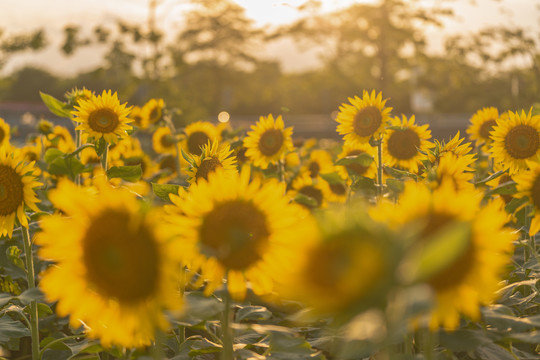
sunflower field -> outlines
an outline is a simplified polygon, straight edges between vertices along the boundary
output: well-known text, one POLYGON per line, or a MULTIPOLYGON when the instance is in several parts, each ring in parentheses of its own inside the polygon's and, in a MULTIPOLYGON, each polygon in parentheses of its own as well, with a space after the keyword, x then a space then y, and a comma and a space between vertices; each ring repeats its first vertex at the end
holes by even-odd
POLYGON ((535 236, 540 230, 540 117, 536 108, 514 110, 483 108, 471 115, 467 132, 441 141, 432 139, 429 124, 419 125, 412 116, 393 114, 390 99, 372 89, 344 100, 334 120, 341 140, 296 138, 284 115, 265 114, 248 129, 234 128, 229 123, 193 122, 182 128, 175 126, 176 111, 157 98, 140 107, 121 102, 114 90, 98 92, 74 88, 60 100, 41 92, 41 98, 52 114, 71 120, 72 127, 63 127, 43 119, 23 144, 14 140, 9 124, 0 118, 0 359, 116 359, 237 360, 470 359, 540 359, 540 245, 535 236))

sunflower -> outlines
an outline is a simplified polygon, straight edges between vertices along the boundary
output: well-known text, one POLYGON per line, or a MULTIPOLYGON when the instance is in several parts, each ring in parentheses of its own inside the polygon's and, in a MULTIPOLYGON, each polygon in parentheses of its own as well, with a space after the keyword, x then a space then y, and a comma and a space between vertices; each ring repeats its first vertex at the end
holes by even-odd
POLYGON ((161 126, 156 129, 152 137, 152 146, 155 152, 159 154, 173 154, 173 155, 177 153, 176 148, 176 140, 172 133, 170 128, 167 126, 161 126))
POLYGON ((443 182, 450 182, 456 190, 470 190, 474 189, 474 184, 472 181, 474 177, 474 170, 470 165, 475 162, 474 155, 470 154, 461 156, 457 156, 452 153, 448 152, 440 156, 438 163, 435 167, 431 169, 431 174, 428 171, 427 180, 431 187, 434 188, 441 186, 443 182))
POLYGON ((9 144, 10 138, 10 127, 8 123, 2 118, 0 116, 0 146, 4 145, 9 144))
POLYGON ((340 124, 337 127, 337 131, 340 135, 344 135, 343 140, 352 145, 368 142, 371 137, 378 139, 384 132, 384 128, 390 117, 391 107, 385 107, 387 99, 383 100, 381 91, 377 95, 374 89, 370 95, 368 91, 364 90, 362 99, 357 96, 348 99, 351 104, 342 104, 339 108, 339 112, 335 120, 340 124))
POLYGON ((40 246, 38 254, 41 258, 56 263, 41 274, 40 287, 49 302, 58 301, 56 309, 60 316, 70 316, 69 323, 74 329, 84 324, 89 337, 100 339, 103 346, 143 347, 152 343, 156 329, 166 330, 168 326, 163 309, 177 309, 182 300, 177 292, 177 273, 181 268, 179 263, 172 257, 175 253, 160 227, 160 215, 152 209, 148 209, 129 191, 112 187, 98 176, 94 187, 79 187, 67 181, 60 181, 57 188, 50 191, 49 197, 54 206, 66 216, 55 214, 42 219, 42 231, 34 239, 40 246))
POLYGON ((459 157, 465 155, 469 154, 472 150, 472 146, 470 142, 464 142, 465 138, 460 137, 460 132, 458 131, 454 137, 447 142, 443 141, 442 143, 435 139, 435 145, 433 149, 428 152, 427 158, 432 164, 436 164, 441 156, 447 153, 451 153, 459 157))
POLYGON ((188 181, 190 184, 198 181, 201 179, 208 180, 208 175, 217 169, 221 169, 228 174, 233 174, 237 173, 236 161, 236 157, 234 156, 229 144, 219 144, 217 140, 202 147, 202 152, 201 156, 193 155, 189 165, 185 170, 189 176, 188 181))
POLYGON ((383 142, 383 159, 390 167, 399 167, 414 173, 418 173, 418 166, 424 157, 424 153, 430 148, 434 146, 429 140, 431 137, 431 131, 428 129, 429 125, 427 124, 421 126, 415 125, 415 117, 412 115, 408 121, 404 114, 401 121, 398 116, 390 120, 391 129, 387 133, 383 142))
POLYGON ((325 174, 330 173, 334 171, 334 166, 331 154, 327 151, 322 149, 317 149, 310 152, 309 157, 304 163, 301 168, 300 172, 308 172, 311 177, 314 178, 318 177, 321 174, 325 174))
POLYGON ((149 125, 144 121, 142 112, 142 108, 138 106, 133 106, 131 110, 129 118, 130 117, 133 121, 133 125, 137 127, 142 129, 146 129, 149 125))
POLYGON ((107 143, 116 143, 118 139, 126 135, 126 131, 133 129, 129 123, 134 120, 128 118, 131 108, 126 108, 126 103, 121 105, 118 99, 116 91, 112 96, 110 89, 108 92, 104 90, 102 95, 94 96, 88 100, 80 100, 78 104, 73 107, 77 110, 72 112, 75 121, 80 123, 75 130, 81 130, 96 140, 103 138, 107 143))
POLYGON ((356 176, 363 176, 374 180, 377 172, 376 162, 377 152, 375 147, 373 147, 366 143, 358 143, 355 145, 348 143, 344 143, 341 152, 338 156, 338 159, 342 159, 349 156, 355 156, 363 154, 367 154, 374 159, 368 166, 363 166, 365 165, 355 163, 344 166, 340 165, 336 167, 339 174, 344 178, 348 178, 350 183, 352 182, 350 178, 351 175, 356 176))
POLYGON ((529 230, 529 235, 534 236, 540 229, 540 164, 536 162, 529 162, 530 171, 525 171, 514 176, 518 193, 515 197, 523 197, 527 196, 532 206, 532 213, 531 211, 532 218, 529 230))
POLYGON ((55 148, 65 153, 69 153, 75 151, 76 145, 73 139, 72 135, 68 129, 62 126, 58 125, 53 127, 51 131, 46 135, 44 143, 46 149, 51 148, 55 148))
POLYGON ((509 174, 512 175, 527 169, 527 160, 536 161, 540 153, 540 116, 536 115, 532 116, 532 107, 527 114, 523 109, 521 113, 509 111, 509 118, 506 120, 501 120, 497 121, 497 125, 491 133, 493 141, 490 150, 495 161, 502 164, 505 169, 509 169, 509 174))
POLYGON ((421 254, 439 234, 443 234, 457 224, 462 224, 471 229, 465 236, 452 236, 452 250, 447 246, 445 253, 439 252, 441 258, 436 260, 440 267, 424 274, 420 280, 428 285, 434 293, 434 305, 428 315, 430 328, 435 329, 442 326, 448 329, 455 329, 459 323, 460 313, 468 316, 475 321, 480 317, 479 307, 490 303, 495 299, 505 267, 510 262, 512 245, 516 235, 504 226, 509 219, 500 202, 493 202, 481 207, 483 193, 476 190, 456 190, 449 181, 443 181, 441 186, 432 191, 422 184, 417 184, 411 181, 406 183, 404 192, 400 196, 398 204, 382 203, 371 214, 380 221, 385 221, 399 229, 416 228, 417 237, 408 250, 410 254, 421 254), (453 253, 453 257, 443 258, 447 253, 453 253))
POLYGON ((186 126, 184 130, 185 134, 185 138, 182 144, 182 147, 184 151, 190 154, 198 155, 200 156, 202 152, 202 147, 210 141, 214 141, 214 139, 220 140, 219 132, 216 126, 209 122, 205 121, 199 121, 190 124, 186 126))
POLYGON ((34 162, 26 163, 23 156, 18 149, 13 148, 5 144, 0 146, 0 236, 7 236, 11 239, 15 223, 15 218, 17 218, 20 224, 24 227, 28 228, 28 221, 25 212, 25 206, 27 206, 32 210, 39 211, 36 203, 40 201, 37 197, 34 188, 41 186, 42 184, 36 181, 36 170, 34 166, 34 162))
POLYGON ((497 120, 499 119, 499 113, 497 108, 493 107, 486 107, 488 108, 483 108, 474 113, 470 120, 470 124, 467 130, 470 139, 476 142, 477 146, 480 145, 489 143, 491 140, 490 133, 494 128, 497 124, 497 120))
POLYGON ((141 115, 143 119, 143 123, 146 125, 144 128, 148 127, 148 124, 154 124, 158 122, 162 117, 163 113, 163 109, 165 106, 164 99, 150 99, 143 107, 141 111, 141 115))
POLYGON ((252 130, 247 133, 247 137, 244 140, 244 145, 247 149, 246 156, 252 161, 255 166, 265 169, 271 164, 277 164, 280 159, 282 159, 287 152, 293 150, 292 137, 293 127, 285 128, 281 115, 274 120, 273 116, 269 113, 268 117, 261 116, 259 120, 256 124, 251 126, 252 130))
POLYGON ((332 197, 332 192, 329 187, 329 184, 321 178, 312 178, 309 172, 304 172, 297 175, 292 182, 291 188, 288 192, 289 197, 296 200, 298 196, 308 197, 313 203, 304 203, 300 201, 302 205, 310 209, 323 208, 327 207, 329 197, 332 197))
POLYGON ((227 289, 233 298, 241 300, 245 297, 247 282, 251 285, 253 292, 260 295, 272 293, 275 282, 288 277, 287 273, 295 264, 305 243, 311 239, 314 227, 309 213, 296 204, 289 203, 289 199, 284 196, 284 185, 273 179, 262 183, 257 179, 250 181, 250 168, 246 166, 237 174, 231 175, 219 170, 209 174, 208 181, 202 179, 190 186, 187 196, 169 195, 173 204, 166 208, 169 214, 166 221, 169 225, 168 231, 179 238, 177 253, 187 256, 186 261, 190 269, 201 272, 202 278, 208 281, 205 291, 208 295, 221 285, 225 276, 227 280, 227 289))

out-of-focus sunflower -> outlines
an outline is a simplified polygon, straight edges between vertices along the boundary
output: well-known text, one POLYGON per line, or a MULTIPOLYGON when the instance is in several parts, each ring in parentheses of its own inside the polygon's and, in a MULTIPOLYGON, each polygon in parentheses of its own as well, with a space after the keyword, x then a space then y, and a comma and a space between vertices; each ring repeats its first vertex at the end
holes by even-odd
POLYGON ((374 160, 367 166, 357 163, 350 164, 345 166, 340 165, 336 166, 338 173, 344 178, 349 179, 350 184, 350 175, 361 176, 373 179, 375 179, 377 168, 376 162, 377 152, 375 147, 373 147, 366 143, 358 143, 355 145, 344 143, 341 152, 338 156, 338 159, 342 159, 349 156, 354 156, 364 154, 368 155, 374 160))
POLYGON ((176 140, 172 133, 170 128, 167 126, 162 126, 157 128, 154 133, 152 137, 152 146, 155 152, 159 154, 173 154, 173 155, 177 153, 176 146, 176 140))
POLYGON ((234 156, 229 144, 219 144, 217 140, 202 147, 202 154, 199 156, 193 155, 186 169, 185 169, 188 175, 188 182, 192 183, 196 182, 200 179, 208 180, 208 175, 218 169, 220 169, 228 174, 237 174, 236 157, 234 156))
POLYGON ((497 120, 499 119, 499 113, 497 108, 493 107, 486 107, 481 109, 474 113, 470 120, 470 124, 467 130, 470 140, 475 141, 478 146, 489 143, 491 141, 490 137, 490 133, 497 124, 497 120))
POLYGON ((371 137, 378 139, 384 133, 386 124, 390 118, 391 107, 385 107, 387 99, 383 100, 381 91, 377 95, 374 89, 371 93, 364 89, 362 99, 357 96, 353 98, 348 98, 350 104, 342 104, 339 108, 339 112, 335 120, 340 124, 337 127, 337 131, 340 135, 344 135, 344 141, 354 146, 359 143, 367 143, 371 137))
POLYGON ((90 337, 99 338, 105 347, 116 345, 128 347, 143 347, 151 344, 156 330, 165 330, 168 326, 163 310, 178 308, 182 300, 177 292, 177 273, 181 267, 173 257, 175 253, 160 227, 160 216, 153 210, 145 209, 132 193, 124 189, 116 189, 103 182, 95 182, 95 187, 81 188, 67 181, 61 181, 56 189, 50 191, 50 201, 66 215, 55 214, 42 220, 42 231, 34 239, 40 246, 38 255, 42 258, 55 263, 42 274, 40 286, 49 302, 58 301, 56 309, 60 316, 70 316, 69 322, 75 329, 84 324, 90 337))
POLYGON ((88 100, 80 100, 78 104, 74 106, 75 109, 72 113, 74 117, 73 120, 79 123, 75 130, 81 130, 96 140, 103 138, 107 143, 116 143, 118 139, 126 136, 126 131, 133 129, 129 123, 134 120, 128 118, 131 108, 126 108, 126 103, 120 104, 117 93, 111 94, 111 91, 104 91, 102 95, 94 96, 88 100))
POLYGON ((470 190, 474 189, 474 184, 472 181, 474 177, 474 169, 470 166, 474 161, 474 155, 470 154, 459 156, 457 156, 450 152, 445 152, 439 159, 438 163, 435 167, 431 169, 431 173, 427 173, 427 180, 431 187, 435 188, 441 186, 445 182, 450 182, 455 189, 459 191, 464 190, 470 190))
POLYGON ((131 110, 129 118, 130 117, 133 121, 133 125, 141 129, 145 129, 149 126, 148 125, 144 120, 142 112, 142 108, 138 106, 133 106, 131 110))
POLYGON ((364 207, 341 208, 318 214, 317 221, 319 229, 316 240, 306 249, 306 256, 299 259, 300 265, 295 272, 282 283, 286 286, 279 290, 288 298, 299 300, 314 310, 317 315, 330 316, 346 320, 371 307, 384 307, 387 293, 391 284, 395 283, 394 270, 399 246, 393 243, 392 233, 386 226, 371 221, 367 215, 364 207))
POLYGON ((518 184, 516 185, 518 192, 517 197, 522 197, 527 196, 532 206, 532 218, 529 230, 529 235, 534 236, 540 229, 540 164, 536 162, 529 162, 530 171, 525 171, 514 176, 514 181, 518 184))
POLYGON ((251 126, 251 129, 244 140, 244 146, 247 148, 246 155, 252 161, 255 166, 265 169, 271 164, 277 164, 279 160, 285 156, 286 152, 293 149, 292 138, 293 127, 285 128, 281 115, 274 120, 273 116, 270 114, 266 117, 261 116, 259 120, 256 124, 251 126))
POLYGON ((0 116, 0 147, 4 145, 5 145, 9 144, 10 140, 10 127, 8 123, 2 118, 0 116))
POLYGON ((28 228, 28 221, 25 212, 25 205, 36 212, 40 210, 35 204, 40 201, 37 197, 34 188, 43 185, 36 180, 36 170, 34 166, 34 162, 27 163, 18 149, 12 147, 6 144, 0 146, 0 236, 7 236, 11 239, 16 217, 22 226, 28 228))
POLYGON ((390 120, 390 124, 392 127, 387 133, 383 141, 383 158, 385 163, 392 167, 399 167, 414 173, 418 173, 418 166, 424 157, 423 153, 435 145, 428 140, 431 138, 431 131, 428 129, 429 125, 427 124, 420 126, 416 125, 414 115, 408 119, 403 115, 401 121, 398 116, 390 120))
POLYGON ((205 121, 197 121, 199 122, 194 122, 186 126, 184 130, 185 134, 185 138, 182 143, 182 147, 185 152, 196 155, 201 155, 202 151, 202 147, 208 143, 214 141, 215 139, 220 140, 219 132, 215 125, 209 122, 205 121))
POLYGON ((465 138, 460 137, 460 132, 458 131, 454 137, 447 142, 445 141, 441 142, 435 139, 435 146, 432 150, 428 151, 428 159, 432 164, 436 164, 441 156, 447 153, 451 153, 459 157, 465 155, 469 154, 472 150, 472 146, 470 142, 464 142, 465 138))
POLYGON ((287 277, 307 242, 313 240, 314 225, 309 213, 296 204, 292 204, 284 194, 284 185, 273 179, 262 183, 256 179, 250 182, 250 174, 249 167, 243 167, 240 173, 230 176, 219 170, 209 174, 208 181, 202 179, 190 187, 188 196, 169 195, 174 205, 167 207, 170 216, 167 219, 170 233, 178 237, 176 252, 188 256, 188 268, 194 271, 201 271, 202 278, 208 281, 204 293, 209 294, 222 284, 223 277, 227 279, 227 289, 233 298, 241 300, 245 297, 248 281, 254 293, 261 295, 272 293, 275 283, 287 277))
POLYGON ((496 163, 500 163, 505 169, 509 169, 509 174, 512 175, 527 169, 527 160, 537 161, 540 154, 540 116, 536 115, 532 116, 532 107, 527 114, 523 109, 521 113, 509 111, 509 118, 506 120, 499 120, 491 133, 493 142, 489 150, 496 163))
POLYGON ((327 151, 322 149, 317 149, 310 152, 309 158, 305 160, 301 168, 300 172, 308 172, 311 177, 314 178, 318 177, 321 174, 325 174, 333 172, 335 170, 331 154, 327 151))
POLYGON ((149 125, 157 123, 162 117, 165 104, 163 99, 156 99, 152 98, 144 105, 141 111, 142 118, 144 123, 147 125, 142 128, 146 128, 149 125))
POLYGON ((310 203, 299 201, 302 205, 310 209, 323 208, 327 207, 329 197, 332 197, 331 191, 327 182, 320 178, 312 178, 309 172, 304 172, 297 175, 292 181, 291 188, 288 192, 289 197, 296 200, 298 196, 304 197, 308 197, 310 203))
POLYGON ((72 152, 76 149, 76 145, 71 134, 69 130, 62 126, 58 125, 53 127, 51 132, 46 135, 44 143, 46 149, 51 148, 56 148, 64 153, 68 153, 72 152))
POLYGON ((417 230, 417 238, 409 249, 409 254, 420 254, 442 235, 459 225, 469 230, 446 239, 452 240, 452 246, 447 245, 445 253, 440 252, 439 267, 432 269, 417 280, 427 284, 433 290, 435 303, 428 315, 430 328, 435 329, 441 326, 451 330, 459 325, 460 314, 464 314, 476 322, 480 316, 479 306, 489 304, 495 300, 506 265, 510 262, 512 248, 516 235, 505 225, 509 218, 502 208, 501 202, 493 202, 481 207, 483 195, 482 191, 457 191, 450 182, 443 181, 441 186, 432 191, 423 184, 410 181, 406 183, 397 205, 389 203, 380 203, 372 215, 380 221, 384 221, 395 226, 411 226, 417 230))

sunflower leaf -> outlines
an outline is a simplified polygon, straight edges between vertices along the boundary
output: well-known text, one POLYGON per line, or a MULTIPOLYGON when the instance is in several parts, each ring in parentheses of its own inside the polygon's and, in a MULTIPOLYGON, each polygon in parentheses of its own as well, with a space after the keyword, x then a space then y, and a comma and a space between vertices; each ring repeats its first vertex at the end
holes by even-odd
POLYGON ((498 194, 507 195, 512 195, 517 193, 516 182, 512 181, 508 181, 492 189, 486 193, 486 196, 498 194))
POLYGON ((407 171, 401 170, 387 166, 384 166, 384 172, 385 172, 391 176, 399 179, 405 177, 409 177, 415 179, 417 179, 417 175, 409 172, 407 171))
POLYGON ((183 149, 179 149, 181 150, 181 154, 182 156, 192 167, 195 166, 195 162, 192 156, 189 155, 191 154, 187 154, 183 149))
POLYGON ((505 173, 507 171, 505 170, 500 170, 486 178, 475 183, 476 186, 486 184, 486 183, 495 179, 499 177, 505 173))
POLYGON ((316 207, 319 205, 318 204, 317 200, 311 197, 304 194, 299 193, 295 196, 294 200, 295 202, 311 207, 316 207))
POLYGON ((2 316, 0 319, 0 343, 6 343, 15 338, 19 338, 27 336, 30 336, 30 331, 23 323, 19 321, 13 320, 8 316, 2 316))
POLYGON ((345 182, 337 172, 331 172, 333 173, 320 174, 320 175, 325 181, 331 185, 336 184, 342 184, 345 182))
POLYGON ((514 213, 517 209, 528 202, 528 197, 525 197, 521 198, 512 198, 512 199, 505 207, 505 211, 510 214, 514 213))
POLYGON ((52 113, 58 116, 62 117, 71 118, 71 114, 72 108, 67 104, 57 99, 50 95, 40 92, 40 95, 43 102, 52 113))
POLYGON ((101 158, 101 157, 105 151, 107 146, 107 143, 103 137, 102 137, 96 141, 95 144, 95 150, 97 155, 101 158))
POLYGON ((107 175, 108 179, 115 178, 120 178, 126 181, 131 182, 135 182, 139 180, 142 176, 142 169, 140 165, 124 166, 118 166, 112 167, 107 170, 107 175))
POLYGON ((153 193, 161 199, 165 201, 170 202, 169 194, 173 194, 178 195, 178 192, 180 185, 172 184, 165 184, 151 183, 153 193))
POLYGON ((360 153, 362 154, 354 155, 346 156, 346 157, 339 159, 335 162, 335 165, 347 166, 348 165, 356 164, 368 167, 374 160, 374 158, 370 155, 366 153, 360 153))
POLYGON ((390 178, 386 180, 386 184, 390 190, 397 194, 401 193, 404 189, 404 185, 403 181, 402 181, 395 179, 390 178))

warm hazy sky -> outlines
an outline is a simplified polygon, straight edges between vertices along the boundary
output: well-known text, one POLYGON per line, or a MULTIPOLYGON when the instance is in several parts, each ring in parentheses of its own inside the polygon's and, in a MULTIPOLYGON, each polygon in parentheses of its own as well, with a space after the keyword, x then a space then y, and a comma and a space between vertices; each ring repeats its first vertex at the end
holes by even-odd
MULTIPOLYGON (((57 49, 60 43, 62 28, 67 24, 81 24, 90 28, 97 24, 114 23, 118 18, 140 22, 146 21, 149 0, 0 0, 0 29, 12 33, 45 27, 51 39, 51 48, 36 54, 25 54, 14 57, 7 65, 4 71, 9 71, 25 63, 40 64, 49 70, 60 73, 73 74, 82 69, 89 69, 100 63, 101 55, 93 49, 83 49, 71 58, 64 58, 57 49)), ((505 23, 509 25, 521 25, 539 32, 540 0, 453 0, 457 18, 447 23, 446 33, 453 33, 465 30, 473 30, 489 24, 505 23)), ((234 0, 246 9, 246 14, 260 25, 270 26, 292 21, 299 15, 294 6, 301 5, 306 0, 234 0)), ((187 0, 160 0, 157 12, 158 23, 162 29, 169 29, 174 33, 178 32, 182 25, 182 15, 189 6, 187 0)), ((307 66, 314 66, 316 62, 312 54, 303 54, 293 48, 291 43, 280 43, 270 47, 269 52, 277 54, 286 53, 288 57, 284 61, 284 70, 295 70, 307 66)), ((352 4, 354 0, 322 0, 323 9, 328 11, 352 4)), ((427 5, 441 0, 423 0, 427 5)), ((433 33, 433 38, 442 38, 442 34, 433 33)), ((376 0, 355 0, 358 2, 376 2, 376 0)))

